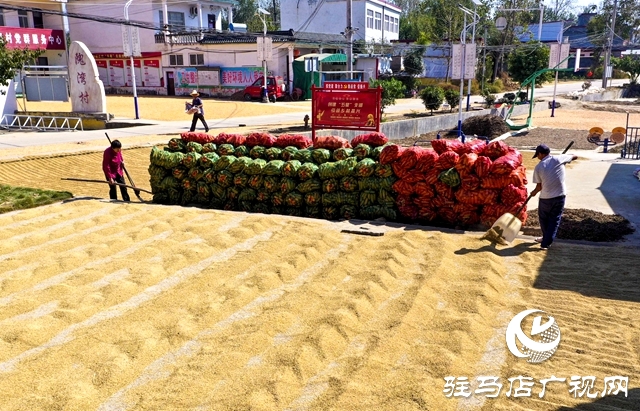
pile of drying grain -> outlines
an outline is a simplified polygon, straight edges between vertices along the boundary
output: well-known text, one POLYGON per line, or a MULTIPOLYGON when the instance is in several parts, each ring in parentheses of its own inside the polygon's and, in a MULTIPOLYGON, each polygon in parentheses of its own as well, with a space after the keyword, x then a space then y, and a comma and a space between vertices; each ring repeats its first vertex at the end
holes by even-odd
MULTIPOLYGON (((561 223, 556 238, 570 240, 580 240, 598 242, 606 242, 621 241, 627 235, 632 234, 635 230, 627 219, 617 214, 604 214, 596 211, 585 209, 565 209, 563 215, 561 223)), ((540 234, 540 228, 536 226, 525 230, 525 234, 536 235, 540 234)), ((531 215, 537 215, 537 210, 532 210, 531 215)), ((531 222, 537 222, 537 218, 531 218, 531 222)))
POLYGON ((464 134, 470 136, 474 135, 483 136, 491 138, 494 138, 504 134, 511 130, 503 118, 499 116, 489 114, 487 115, 477 116, 471 117, 463 121, 462 126, 462 130, 464 134))

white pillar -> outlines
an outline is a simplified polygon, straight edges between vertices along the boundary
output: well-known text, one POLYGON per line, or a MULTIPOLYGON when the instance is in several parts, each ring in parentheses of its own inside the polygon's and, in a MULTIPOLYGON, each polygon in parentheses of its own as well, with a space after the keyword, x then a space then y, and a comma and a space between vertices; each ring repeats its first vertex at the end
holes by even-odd
POLYGON ((230 6, 227 10, 228 16, 228 20, 229 24, 233 23, 233 12, 231 7, 230 6))
MULTIPOLYGON (((165 25, 168 25, 168 8, 166 0, 164 0, 162 5, 163 7, 163 20, 165 25)), ((165 35, 169 35, 169 31, 168 30, 164 30, 165 35)))
POLYGON ((217 31, 221 31, 222 29, 222 9, 220 8, 217 13, 216 16, 215 28, 217 31))
POLYGON ((199 25, 199 29, 202 30, 204 26, 203 25, 203 21, 202 4, 200 3, 198 3, 198 9, 199 25))
POLYGON ((293 91, 293 67, 294 53, 293 55, 294 47, 292 46, 288 46, 288 73, 289 71, 288 86, 289 94, 291 95, 293 91))

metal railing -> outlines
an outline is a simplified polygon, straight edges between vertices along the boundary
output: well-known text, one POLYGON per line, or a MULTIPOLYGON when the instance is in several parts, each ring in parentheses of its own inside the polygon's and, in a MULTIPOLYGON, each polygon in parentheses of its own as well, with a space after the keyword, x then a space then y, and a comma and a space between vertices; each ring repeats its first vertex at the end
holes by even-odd
POLYGON ((621 158, 633 159, 635 160, 640 159, 640 127, 627 127, 624 145, 621 151, 621 158))
POLYGON ((33 130, 42 131, 79 131, 77 130, 84 131, 83 126, 82 119, 77 117, 42 116, 22 115, 4 114, 0 119, 0 128, 5 129, 33 130))
POLYGON ((154 35, 156 44, 196 44, 202 39, 202 35, 198 32, 199 33, 175 34, 170 34, 158 33, 154 35))

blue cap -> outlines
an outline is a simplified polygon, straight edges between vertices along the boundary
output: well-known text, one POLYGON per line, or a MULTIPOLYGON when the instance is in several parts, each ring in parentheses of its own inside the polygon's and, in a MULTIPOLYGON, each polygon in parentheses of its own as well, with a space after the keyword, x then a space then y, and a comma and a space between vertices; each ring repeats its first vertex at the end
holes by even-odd
POLYGON ((538 155, 539 154, 543 154, 547 155, 550 154, 550 149, 547 145, 543 144, 541 144, 536 147, 536 148, 534 156, 531 158, 535 159, 538 155))

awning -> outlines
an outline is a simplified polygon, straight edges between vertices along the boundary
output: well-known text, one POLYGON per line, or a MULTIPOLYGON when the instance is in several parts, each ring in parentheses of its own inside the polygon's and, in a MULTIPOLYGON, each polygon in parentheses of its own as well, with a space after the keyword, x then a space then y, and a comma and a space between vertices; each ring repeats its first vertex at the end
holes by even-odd
POLYGON ((345 54, 341 54, 319 53, 310 53, 312 54, 307 54, 299 57, 295 59, 295 61, 304 62, 305 58, 310 57, 317 57, 320 63, 346 63, 347 59, 345 54))

